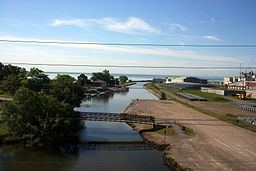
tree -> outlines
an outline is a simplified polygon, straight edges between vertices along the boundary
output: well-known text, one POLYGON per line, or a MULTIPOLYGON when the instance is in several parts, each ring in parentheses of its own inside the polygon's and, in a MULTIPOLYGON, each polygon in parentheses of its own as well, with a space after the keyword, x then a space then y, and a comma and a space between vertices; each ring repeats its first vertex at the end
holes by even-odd
POLYGON ((166 94, 163 92, 161 92, 160 96, 160 100, 166 100, 166 94))
POLYGON ((25 68, 23 68, 15 66, 8 64, 9 65, 4 65, 3 69, 4 77, 6 77, 12 74, 21 77, 19 78, 24 78, 26 74, 26 72, 25 68))
POLYGON ((3 81, 1 87, 2 90, 7 93, 11 95, 14 95, 16 91, 17 90, 18 90, 21 85, 20 79, 17 75, 13 74, 9 74, 11 75, 6 76, 3 81))
POLYGON ((14 102, 8 102, 3 106, 3 110, 2 117, 6 122, 10 130, 26 142, 26 144, 30 146, 33 145, 41 146, 51 144, 55 144, 59 142, 65 141, 71 136, 75 134, 73 133, 79 130, 79 126, 77 118, 79 118, 79 114, 73 111, 73 107, 66 103, 60 102, 55 98, 53 96, 42 93, 39 94, 35 92, 23 87, 16 92, 14 98, 14 102))
POLYGON ((49 87, 50 80, 47 75, 44 74, 43 71, 42 71, 37 68, 31 68, 29 72, 27 74, 27 78, 22 81, 22 85, 25 87, 29 88, 31 90, 38 92, 44 89, 48 89, 49 87))
POLYGON ((0 79, 1 81, 4 77, 4 66, 0 61, 0 79))
POLYGON ((92 75, 91 80, 95 81, 97 80, 101 80, 106 82, 108 86, 114 86, 115 84, 115 78, 111 75, 110 74, 108 70, 104 70, 101 72, 92 73, 92 75))
POLYGON ((125 84, 127 82, 128 78, 127 76, 120 76, 119 79, 121 84, 125 84))
POLYGON ((117 85, 117 87, 120 83, 119 79, 117 78, 115 78, 115 85, 117 85))
POLYGON ((73 107, 77 107, 80 106, 81 101, 84 97, 84 91, 81 85, 78 84, 76 80, 72 77, 68 75, 58 75, 55 79, 51 81, 51 89, 49 90, 49 94, 53 95, 55 97, 60 101, 62 102, 71 104, 73 107))
POLYGON ((86 75, 82 74, 80 74, 77 79, 78 84, 80 84, 82 86, 86 86, 88 83, 88 77, 86 75))

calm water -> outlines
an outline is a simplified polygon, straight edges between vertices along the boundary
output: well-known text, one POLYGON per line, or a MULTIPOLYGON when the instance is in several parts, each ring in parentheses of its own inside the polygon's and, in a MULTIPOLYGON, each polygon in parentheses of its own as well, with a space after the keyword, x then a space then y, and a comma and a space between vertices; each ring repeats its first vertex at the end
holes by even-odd
MULTIPOLYGON (((5 145, 0 148, 0 170, 23 170, 21 171, 34 170, 38 171, 45 170, 55 171, 64 170, 70 171, 77 170, 152 170, 169 170, 162 164, 162 153, 155 150, 133 151, 126 151, 118 150, 106 151, 96 150, 92 151, 88 150, 81 144, 78 150, 75 154, 62 155, 51 152, 44 152, 37 150, 25 150, 21 147, 17 145, 5 145)), ((129 92, 117 93, 112 96, 96 97, 88 101, 82 102, 81 106, 75 110, 82 111, 116 112, 120 112, 134 99, 155 99, 157 98, 142 88, 142 83, 137 84, 132 86, 129 92)), ((80 137, 82 142, 91 141, 142 141, 142 140, 138 133, 134 131, 127 125, 123 123, 93 122, 85 122, 86 128, 80 132, 80 137)))

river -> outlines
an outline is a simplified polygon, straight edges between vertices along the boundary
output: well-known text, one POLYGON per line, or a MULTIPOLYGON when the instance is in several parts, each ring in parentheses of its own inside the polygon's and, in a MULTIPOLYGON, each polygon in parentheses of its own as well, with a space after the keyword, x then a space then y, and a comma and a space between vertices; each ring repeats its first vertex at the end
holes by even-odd
MULTIPOLYGON (((120 142, 125 142, 142 141, 142 139, 138 133, 130 128, 127 124, 123 123, 97 122, 89 121, 91 122, 85 122, 85 128, 81 130, 80 134, 81 144, 79 145, 76 153, 66 154, 53 152, 50 150, 46 152, 45 150, 28 150, 19 145, 4 145, 0 146, 0 170, 16 170, 23 171, 34 170, 39 171, 43 170, 52 171, 57 171, 96 170, 148 170, 146 171, 155 170, 168 170, 164 164, 163 166, 162 153, 155 150, 122 150, 118 149, 108 150, 88 150, 82 143, 91 141, 104 142, 109 141, 120 142)), ((128 104, 134 99, 156 99, 156 97, 143 88, 143 83, 138 83, 132 86, 131 85, 129 92, 116 93, 110 96, 99 97, 95 97, 90 100, 83 101, 80 107, 75 109, 78 111, 117 112, 123 111, 128 104)))

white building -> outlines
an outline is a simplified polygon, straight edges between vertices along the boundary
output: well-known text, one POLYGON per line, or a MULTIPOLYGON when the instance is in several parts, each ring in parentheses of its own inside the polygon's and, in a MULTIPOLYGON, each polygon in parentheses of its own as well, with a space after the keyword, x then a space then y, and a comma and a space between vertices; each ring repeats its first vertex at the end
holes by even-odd
POLYGON ((183 76, 173 76, 171 77, 167 77, 166 79, 166 83, 182 83, 186 81, 183 81, 187 78, 183 76))
POLYGON ((164 82, 168 84, 169 83, 194 83, 203 84, 207 84, 207 80, 203 79, 201 79, 194 77, 178 76, 173 76, 171 77, 167 77, 166 82, 164 82))
POLYGON ((223 80, 224 85, 233 84, 231 83, 240 82, 241 81, 240 77, 224 77, 224 82, 223 80))

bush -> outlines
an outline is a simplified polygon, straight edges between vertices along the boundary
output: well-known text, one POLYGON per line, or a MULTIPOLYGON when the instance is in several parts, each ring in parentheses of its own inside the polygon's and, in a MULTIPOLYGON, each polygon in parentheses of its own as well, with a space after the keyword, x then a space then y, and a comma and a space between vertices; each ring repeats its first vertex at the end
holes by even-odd
POLYGON ((166 99, 166 94, 163 92, 161 92, 160 96, 160 100, 166 100, 167 98, 166 99))

